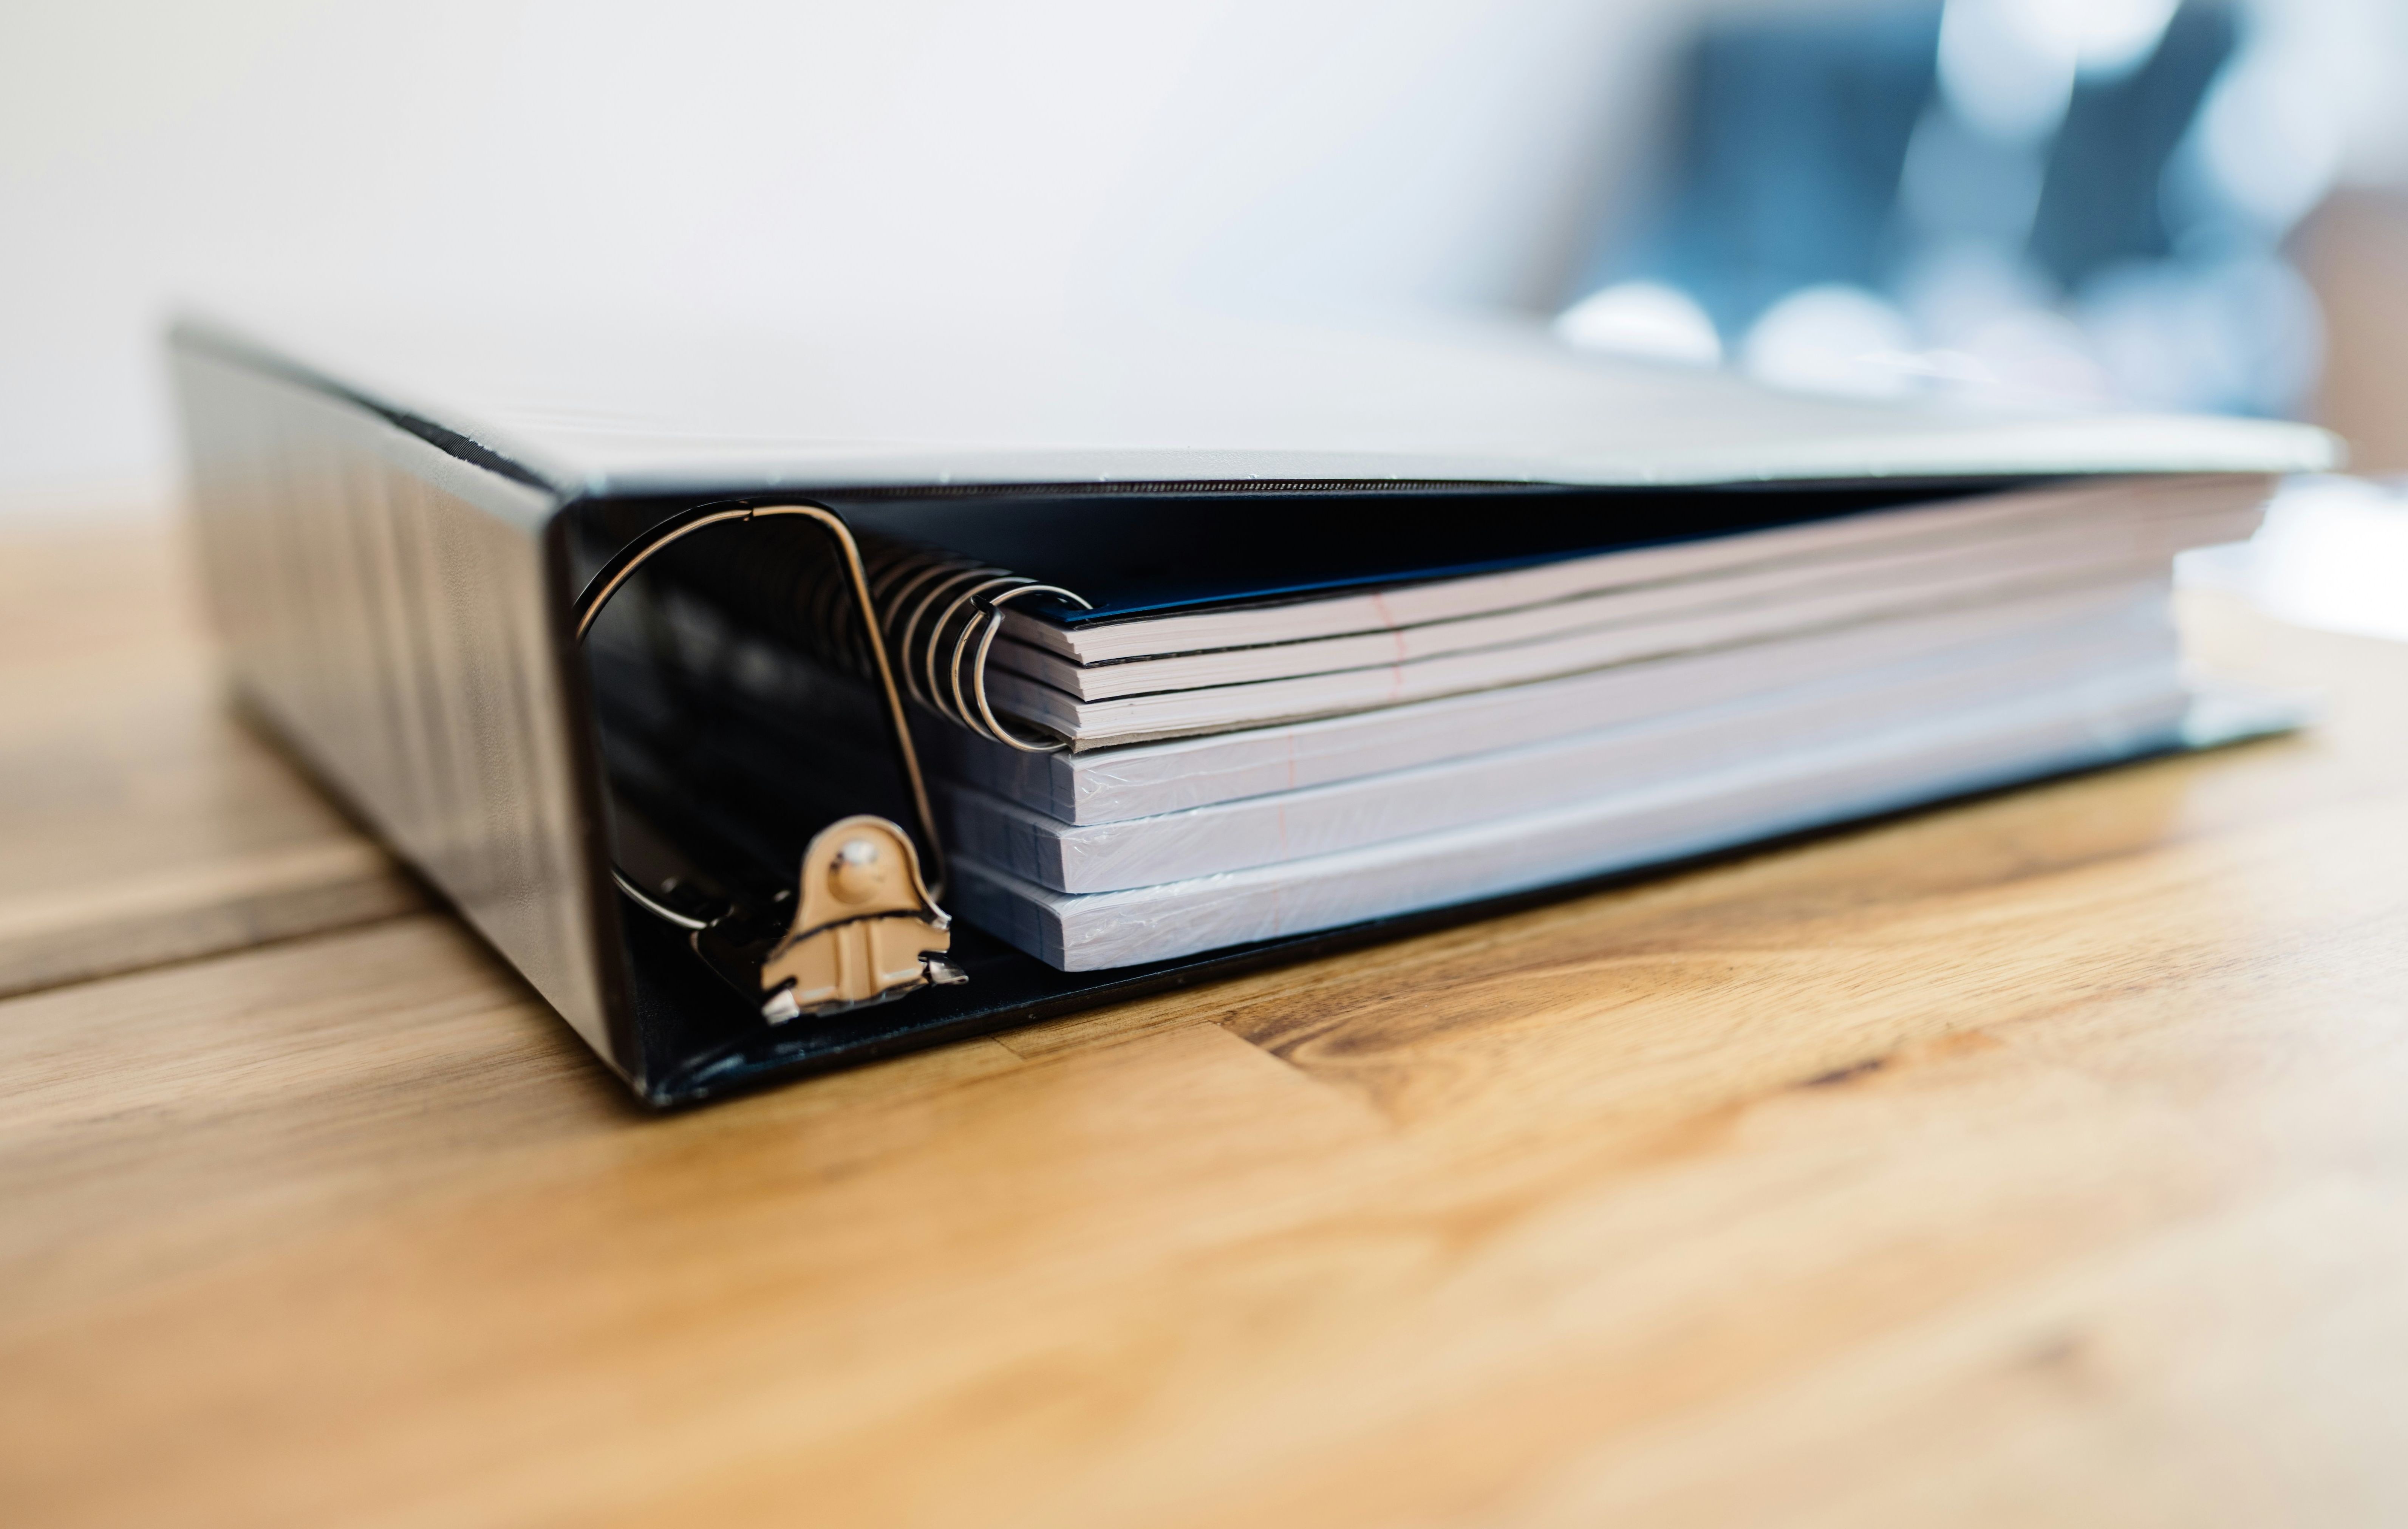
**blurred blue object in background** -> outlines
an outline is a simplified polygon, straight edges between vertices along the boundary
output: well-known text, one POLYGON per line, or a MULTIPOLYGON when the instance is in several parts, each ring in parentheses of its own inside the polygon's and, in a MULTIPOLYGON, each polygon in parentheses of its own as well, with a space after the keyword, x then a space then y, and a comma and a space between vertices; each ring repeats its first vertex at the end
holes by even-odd
POLYGON ((2281 252, 2284 239, 2332 181, 2339 136, 2312 75, 2259 45, 2249 11, 2204 0, 1949 0, 1851 12, 1742 18, 1711 25, 1693 47, 1655 212, 1600 252, 1558 332, 1583 347, 1695 363, 1729 360, 1773 385, 1868 396, 1931 395, 1997 404, 2153 407, 2258 414, 2294 412, 2315 383, 2321 333, 2315 298, 2281 252))
POLYGON ((1933 89, 1940 12, 1918 8, 1854 16, 1801 15, 1721 23, 1696 44, 1670 145, 1674 163, 1668 204, 1627 249, 1606 251, 1592 287, 1631 278, 1650 279, 1689 293, 1726 338, 1742 335, 1756 319, 1789 293, 1823 283, 1879 286, 1889 264, 1885 247, 1910 137, 1933 89))

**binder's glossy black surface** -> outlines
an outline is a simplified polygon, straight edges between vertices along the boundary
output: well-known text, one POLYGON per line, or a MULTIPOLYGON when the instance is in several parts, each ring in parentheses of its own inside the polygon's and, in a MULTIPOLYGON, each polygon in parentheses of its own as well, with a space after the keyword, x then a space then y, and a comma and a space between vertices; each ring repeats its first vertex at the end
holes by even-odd
MULTIPOLYGON (((893 811, 832 747, 760 733, 652 676, 630 679, 608 653, 589 664, 568 613, 581 584, 624 538, 678 511, 727 494, 600 498, 436 423, 202 329, 176 336, 175 358, 208 589, 245 701, 319 778, 434 885, 649 1103, 667 1107, 722 1096, 781 1075, 818 1071, 1278 961, 1293 960, 1565 893, 1566 887, 1112 972, 1065 974, 965 926, 953 951, 971 980, 838 1016, 767 1026, 749 997, 698 960, 681 933, 635 909, 613 890, 609 868, 641 816, 710 850, 713 872, 767 878, 823 812, 893 811), (782 828, 771 811, 720 811, 762 776, 759 746, 796 786, 782 828)), ((1287 498, 1343 493, 1358 510, 1429 495, 1458 514, 1555 492, 1542 485, 1282 484, 1287 498)), ((907 524, 912 504, 959 505, 963 492, 863 492, 785 484, 774 492, 907 524)), ((979 490, 1002 512, 1014 500, 1060 504, 1078 496, 1059 486, 979 490)), ((1248 484, 1171 483, 1154 491, 1186 500, 1252 494, 1248 484)))

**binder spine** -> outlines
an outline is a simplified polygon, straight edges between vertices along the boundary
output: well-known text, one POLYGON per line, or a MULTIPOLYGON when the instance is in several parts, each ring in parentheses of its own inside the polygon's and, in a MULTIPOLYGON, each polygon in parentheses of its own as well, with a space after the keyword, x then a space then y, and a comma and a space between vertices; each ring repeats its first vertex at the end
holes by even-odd
POLYGON ((624 989, 601 827, 599 774, 586 752, 577 666, 553 613, 565 570, 551 533, 557 498, 520 478, 460 457, 380 416, 270 368, 226 354, 206 336, 179 332, 174 359, 206 588, 241 699, 308 771, 434 885, 611 1066, 640 1089, 650 1081, 624 989))

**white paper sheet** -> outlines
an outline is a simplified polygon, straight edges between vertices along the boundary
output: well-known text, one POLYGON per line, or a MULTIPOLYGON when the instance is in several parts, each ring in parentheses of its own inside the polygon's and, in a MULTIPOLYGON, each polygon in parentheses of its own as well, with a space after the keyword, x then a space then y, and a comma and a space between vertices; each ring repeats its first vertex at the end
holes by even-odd
POLYGON ((2049 592, 2024 599, 1956 607, 1757 643, 1641 661, 1520 686, 1484 690, 1410 705, 1273 727, 1082 753, 1030 754, 1006 748, 949 726, 931 723, 919 728, 924 744, 943 773, 1057 819, 1073 824, 1109 823, 1356 778, 1717 704, 1896 662, 1902 656, 1957 655, 2000 639, 2060 630, 2160 635, 2170 630, 2168 581, 2162 571, 2129 584, 2049 592))
POLYGON ((1118 967, 1469 901, 1664 861, 2028 778, 2125 758, 2178 742, 2188 697, 2154 687, 2134 695, 2087 689, 1951 714, 1807 751, 1775 753, 1717 773, 1682 779, 1580 804, 1279 865, 1128 890, 1083 895, 1056 892, 963 856, 954 860, 953 905, 975 923, 1059 968, 1077 971, 1118 967))
POLYGON ((2180 687, 2180 662, 2172 631, 2033 633, 1994 643, 1986 655, 1915 658, 1838 679, 1497 753, 1124 822, 1074 827, 985 793, 957 787, 942 792, 942 820, 953 850, 1060 892, 1104 892, 1288 861, 1579 802, 1688 776, 1720 772, 1772 754, 1813 749, 1856 734, 1899 729, 1925 718, 2064 693, 2089 695, 2172 694, 2180 687))

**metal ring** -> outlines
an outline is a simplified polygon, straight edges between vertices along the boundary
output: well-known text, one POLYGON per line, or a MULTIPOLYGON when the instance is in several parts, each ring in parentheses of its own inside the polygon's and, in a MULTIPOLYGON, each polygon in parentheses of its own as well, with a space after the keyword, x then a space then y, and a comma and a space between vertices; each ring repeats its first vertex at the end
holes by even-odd
MULTIPOLYGON (((947 881, 945 861, 931 806, 857 545, 841 518, 823 505, 796 503, 762 506, 698 507, 670 519, 612 555, 573 605, 575 640, 581 645, 604 606, 645 562, 674 542, 708 526, 732 521, 793 515, 817 521, 836 541, 857 605, 877 679, 884 695, 899 762, 903 765, 933 873, 925 879, 932 898, 942 898, 947 881)), ((619 889, 640 906, 676 927, 698 932, 712 923, 670 910, 639 888, 614 861, 609 869, 619 889)))
MULTIPOLYGON (((919 687, 920 662, 914 660, 912 644, 923 614, 945 591, 959 583, 1001 573, 1005 570, 989 569, 977 565, 943 564, 949 570, 924 591, 904 624, 896 649, 905 669, 907 685, 913 697, 941 714, 941 707, 932 693, 924 693, 919 687)), ((935 681, 933 658, 934 634, 929 639, 929 657, 926 665, 928 692, 934 692, 935 681)))
MULTIPOLYGON (((953 644, 947 668, 949 685, 955 713, 973 733, 1000 742, 1000 737, 972 714, 969 700, 963 693, 963 668, 971 642, 986 625, 978 618, 982 610, 992 616, 995 602, 972 598, 969 614, 953 644)), ((1032 582, 1025 579, 1014 579, 1015 586, 1032 582)), ((974 597, 982 593, 988 585, 971 593, 974 597)), ((1012 590, 1007 587, 1002 596, 1008 597, 1012 590)))
POLYGON ((1058 586, 1029 583, 998 595, 987 602, 990 617, 973 665, 973 686, 980 713, 996 741, 1024 752, 1046 754, 1062 751, 1068 742, 1057 738, 1048 743, 1031 743, 1013 736, 994 714, 986 689, 986 670, 993 644, 1005 625, 1001 608, 1007 601, 1028 594, 1049 594, 1073 601, 1084 609, 1093 610, 1092 604, 1077 594, 1058 586))
POLYGON ((711 921, 695 918, 676 912, 656 901, 638 887, 618 865, 613 863, 610 869, 614 883, 623 894, 654 916, 677 927, 692 931, 698 931, 711 928, 711 921))
POLYGON ((941 566, 920 565, 890 553, 883 566, 873 574, 871 584, 872 598, 878 608, 882 634, 896 663, 902 668, 906 695, 916 695, 911 686, 910 660, 897 638, 896 615, 900 600, 921 583, 944 571, 941 566))
POLYGON ((757 512, 748 506, 710 512, 678 526, 650 543, 630 543, 595 575, 599 587, 591 584, 579 598, 575 639, 581 643, 603 608, 632 574, 655 554, 693 532, 710 525, 733 519, 750 520, 757 512))
POLYGON ((928 632, 929 654, 928 660, 933 689, 937 650, 948 624, 966 604, 972 610, 954 643, 948 670, 949 687, 953 700, 952 716, 968 729, 983 735, 984 729, 970 716, 968 701, 962 693, 961 660, 969 639, 979 627, 977 613, 980 597, 999 586, 1007 587, 1030 582, 1018 575, 1005 574, 999 578, 990 579, 958 595, 928 632))
POLYGON ((947 711, 937 675, 939 647, 945 627, 964 604, 979 592, 1010 582, 1014 576, 999 569, 978 567, 947 580, 924 599, 923 609, 954 586, 972 580, 950 601, 922 634, 914 628, 921 644, 921 656, 916 669, 924 673, 927 686, 926 703, 939 714, 968 727, 959 711, 947 711))
POLYGON ((955 565, 944 562, 916 563, 898 557, 885 574, 883 585, 873 586, 873 597, 880 604, 882 629, 896 658, 904 670, 907 693, 916 696, 910 678, 911 664, 903 622, 899 618, 903 602, 925 582, 946 575, 955 565))

